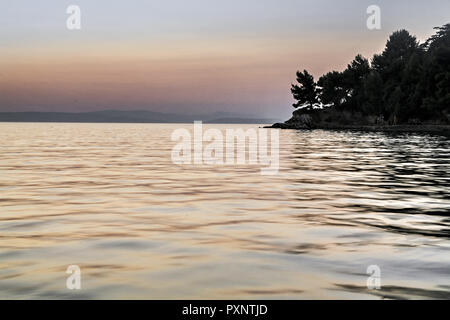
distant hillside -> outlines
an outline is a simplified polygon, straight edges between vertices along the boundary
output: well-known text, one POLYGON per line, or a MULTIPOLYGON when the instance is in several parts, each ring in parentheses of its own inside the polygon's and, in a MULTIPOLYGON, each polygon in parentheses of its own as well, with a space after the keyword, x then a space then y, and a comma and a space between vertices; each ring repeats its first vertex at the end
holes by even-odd
POLYGON ((85 123, 189 123, 195 121, 202 121, 206 123, 257 123, 266 124, 276 122, 276 119, 255 119, 248 116, 224 112, 200 115, 186 115, 156 112, 143 110, 129 111, 106 110, 104 111, 73 113, 59 112, 0 112, 0 122, 70 122, 74 123, 78 122, 85 123))
POLYGON ((268 119, 238 118, 220 118, 218 119, 208 120, 204 122, 206 123, 219 124, 270 124, 274 122, 276 122, 277 121, 272 119, 268 119))

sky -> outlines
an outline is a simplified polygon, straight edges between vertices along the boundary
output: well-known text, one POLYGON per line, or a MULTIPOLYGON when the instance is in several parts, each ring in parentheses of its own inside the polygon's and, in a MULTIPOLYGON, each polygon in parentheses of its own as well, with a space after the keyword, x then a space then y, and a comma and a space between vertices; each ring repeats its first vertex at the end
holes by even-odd
POLYGON ((147 110, 185 114, 219 112, 236 112, 259 117, 287 118, 293 111, 290 85, 295 81, 295 71, 307 69, 316 77, 332 70, 343 70, 358 52, 369 58, 382 50, 389 35, 395 30, 406 29, 423 41, 433 33, 433 28, 450 22, 450 1, 446 0, 247 0, 129 0, 125 1, 111 0, 1 0, 0 5, 0 111, 47 111, 80 112, 110 109, 125 110, 147 110), (381 30, 369 30, 366 26, 368 5, 378 5, 381 10, 381 30), (81 10, 81 30, 69 30, 65 24, 70 15, 65 12, 69 5, 78 5, 81 10))

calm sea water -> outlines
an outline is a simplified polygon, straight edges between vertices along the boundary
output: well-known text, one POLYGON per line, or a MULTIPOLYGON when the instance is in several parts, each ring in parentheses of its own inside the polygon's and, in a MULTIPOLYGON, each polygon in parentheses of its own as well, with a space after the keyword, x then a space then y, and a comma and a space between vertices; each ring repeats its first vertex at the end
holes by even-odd
MULTIPOLYGON (((174 144, 170 139, 172 131, 182 126, 191 129, 193 125, 155 124, 108 124, 0 123, 0 299, 105 298, 158 298, 167 299, 188 298, 311 299, 450 298, 450 141, 444 137, 426 135, 315 131, 280 131, 280 173, 275 176, 263 176, 256 166, 175 166, 169 155, 174 144), (82 290, 77 291, 66 290, 66 270, 70 264, 81 267, 82 290), (381 268, 381 290, 367 290, 367 268, 372 264, 381 268)), ((210 125, 205 128, 252 128, 252 125, 210 125)))

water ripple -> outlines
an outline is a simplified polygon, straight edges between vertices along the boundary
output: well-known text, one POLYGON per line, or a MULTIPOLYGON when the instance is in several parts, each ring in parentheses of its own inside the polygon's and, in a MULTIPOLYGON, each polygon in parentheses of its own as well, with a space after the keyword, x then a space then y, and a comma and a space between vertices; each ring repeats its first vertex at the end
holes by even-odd
MULTIPOLYGON (((450 283, 450 151, 448 138, 429 135, 325 131, 280 131, 280 173, 276 176, 262 176, 256 166, 177 166, 171 163, 171 132, 181 125, 161 124, 1 124, 0 128, 2 148, 0 162, 0 298, 66 298, 70 299, 93 298, 255 298, 413 298, 448 299, 450 283), (78 294, 65 289, 66 268, 74 263, 82 268, 83 290, 78 294), (366 267, 378 264, 382 271, 383 290, 371 291, 366 288, 366 267)), ((231 125, 210 125, 220 130, 231 125)))

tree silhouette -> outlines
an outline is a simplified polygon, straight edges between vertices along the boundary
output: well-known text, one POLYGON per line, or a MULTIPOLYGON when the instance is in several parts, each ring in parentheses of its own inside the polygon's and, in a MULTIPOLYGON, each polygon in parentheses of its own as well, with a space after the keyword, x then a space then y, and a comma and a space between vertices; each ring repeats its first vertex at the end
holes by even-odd
POLYGON ((309 110, 313 109, 314 107, 318 105, 317 91, 316 84, 312 75, 308 73, 305 69, 303 72, 297 71, 297 81, 299 85, 295 84, 292 85, 291 91, 294 97, 297 102, 293 106, 296 108, 303 108, 309 110))
POLYGON ((316 84, 313 77, 306 70, 297 73, 297 84, 292 86, 291 90, 296 102, 293 107, 309 112, 314 109, 333 109, 339 112, 362 115, 367 119, 384 119, 391 124, 424 122, 441 123, 450 123, 450 23, 436 29, 436 33, 424 43, 420 45, 416 38, 405 30, 396 31, 390 36, 382 53, 373 55, 372 62, 358 54, 343 72, 333 71, 321 76, 316 84))

